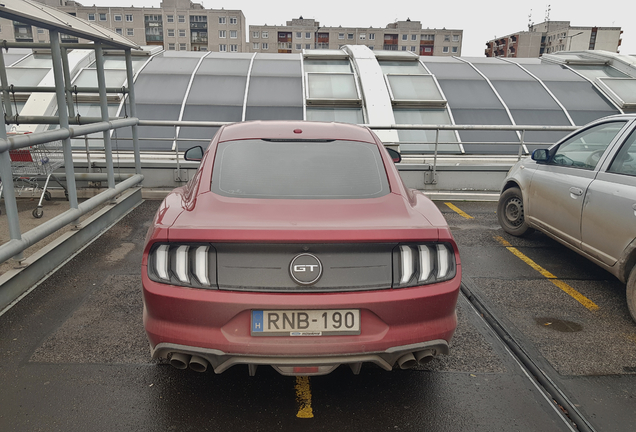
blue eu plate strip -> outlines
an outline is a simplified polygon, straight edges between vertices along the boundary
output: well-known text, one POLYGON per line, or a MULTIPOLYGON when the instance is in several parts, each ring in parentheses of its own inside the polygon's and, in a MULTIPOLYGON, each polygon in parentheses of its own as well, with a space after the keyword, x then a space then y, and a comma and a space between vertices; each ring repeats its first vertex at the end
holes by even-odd
POLYGON ((262 332, 263 330, 263 312, 262 310, 260 311, 252 311, 252 332, 262 332))

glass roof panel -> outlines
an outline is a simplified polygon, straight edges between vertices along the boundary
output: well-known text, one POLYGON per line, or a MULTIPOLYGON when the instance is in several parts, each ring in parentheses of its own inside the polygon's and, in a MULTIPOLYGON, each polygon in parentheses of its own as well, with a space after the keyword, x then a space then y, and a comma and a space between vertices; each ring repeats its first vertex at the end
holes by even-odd
POLYGON ((12 48, 7 51, 3 51, 3 55, 6 67, 10 66, 17 61, 32 53, 32 49, 18 48, 12 48))
POLYGON ((307 76, 308 83, 307 88, 307 99, 317 99, 358 100, 359 98, 356 87, 354 74, 339 74, 317 73, 308 73, 307 76))
POLYGON ((454 110, 458 108, 471 109, 504 109, 501 103, 486 81, 466 80, 440 80, 438 75, 439 83, 448 101, 449 106, 454 110))
MULTIPOLYGON (((242 106, 223 106, 201 105, 186 105, 183 115, 183 121, 241 122, 242 117, 242 106)), ((180 143, 180 148, 186 149, 195 145, 201 145, 206 148, 208 143, 214 136, 219 128, 217 127, 180 127, 179 138, 198 139, 203 139, 201 142, 180 143)))
POLYGON ((48 68, 17 68, 7 68, 6 70, 8 82, 9 85, 13 84, 15 86, 37 86, 50 71, 48 68))
POLYGON ((257 55, 253 63, 251 74, 253 76, 293 77, 301 77, 301 66, 300 57, 291 56, 287 55, 284 60, 268 57, 262 57, 261 55, 257 55))
POLYGON ((38 54, 34 54, 19 62, 14 66, 33 68, 52 68, 52 61, 50 55, 38 54))
POLYGON ((535 81, 492 81, 493 85, 509 109, 533 109, 542 110, 549 109, 558 110, 560 108, 556 102, 539 82, 535 81))
POLYGON ((194 79, 187 100, 186 104, 203 105, 222 105, 243 106, 247 76, 231 76, 203 75, 197 74, 194 79))
POLYGON ((387 77, 392 93, 394 100, 419 101, 435 101, 442 102, 444 100, 434 80, 433 76, 429 75, 395 75, 389 74, 387 77))
POLYGON ((199 68, 197 71, 197 76, 202 74, 209 75, 228 75, 247 76, 250 63, 250 59, 244 59, 226 58, 222 59, 218 58, 212 58, 206 57, 201 63, 199 68))
MULTIPOLYGON (((73 81, 73 85, 80 87, 98 87, 97 73, 97 69, 83 69, 80 73, 73 81)), ((104 72, 106 84, 106 87, 122 87, 126 80, 126 70, 105 70, 104 72)))
POLYGON ((618 114, 618 112, 588 81, 578 82, 571 82, 559 81, 553 82, 549 81, 545 81, 546 85, 555 96, 568 111, 573 110, 600 111, 604 111, 608 113, 604 115, 618 114))
POLYGON ((571 68, 580 73, 586 77, 592 80, 597 77, 609 77, 628 78, 628 75, 610 66, 598 66, 576 65, 572 65, 571 68))
POLYGON ((476 66, 490 81, 499 80, 506 80, 523 81, 534 80, 529 74, 519 67, 515 65, 499 61, 498 63, 493 63, 477 64, 476 66))
POLYGON ((352 73, 353 71, 349 60, 325 60, 309 59, 305 59, 303 65, 305 72, 333 72, 352 73))
MULTIPOLYGON (((449 114, 446 109, 394 109, 394 113, 396 124, 429 125, 448 124, 452 124, 449 114)), ((436 130, 398 130, 398 134, 400 142, 400 149, 402 153, 431 152, 435 150, 436 130)), ((457 143, 457 137, 453 131, 440 131, 438 141, 438 151, 443 152, 460 153, 461 149, 457 143)))
POLYGON ((432 62, 430 64, 428 60, 423 60, 428 68, 438 79, 451 80, 483 80, 483 77, 468 64, 462 62, 452 63, 432 62))
POLYGON ((190 58, 186 57, 182 58, 166 57, 168 56, 160 57, 158 56, 153 58, 141 73, 140 77, 147 74, 154 74, 169 75, 182 74, 191 75, 199 60, 196 58, 190 58))
POLYGON ((338 122, 354 124, 361 124, 364 122, 361 108, 318 107, 307 107, 306 111, 307 121, 338 122))
POLYGON ((421 63, 412 61, 407 62, 389 61, 380 61, 379 63, 383 73, 386 74, 424 74, 429 75, 428 71, 423 67, 421 63))
POLYGON ((632 109, 636 104, 636 78, 607 78, 599 80, 612 91, 618 98, 614 97, 615 101, 625 108, 630 104, 632 109))
POLYGON ((540 64, 528 64, 523 66, 539 79, 545 81, 585 81, 584 79, 568 69, 558 65, 544 63, 540 64))
MULTIPOLYGON (((179 74, 168 77, 170 85, 166 85, 167 75, 151 74, 142 74, 137 79, 135 83, 136 104, 177 104, 181 105, 190 79, 190 75, 179 74)), ((140 119, 145 117, 138 116, 140 119)))
MULTIPOLYGON (((277 106, 281 107, 286 106, 297 106, 302 108, 303 104, 302 85, 300 75, 298 78, 282 77, 274 77, 252 76, 249 84, 248 99, 247 103, 248 107, 259 106, 277 106)), ((302 118, 302 112, 300 117, 302 118)))
POLYGON ((302 107, 292 107, 270 106, 248 106, 246 110, 246 121, 253 120, 303 120, 303 111, 302 107))

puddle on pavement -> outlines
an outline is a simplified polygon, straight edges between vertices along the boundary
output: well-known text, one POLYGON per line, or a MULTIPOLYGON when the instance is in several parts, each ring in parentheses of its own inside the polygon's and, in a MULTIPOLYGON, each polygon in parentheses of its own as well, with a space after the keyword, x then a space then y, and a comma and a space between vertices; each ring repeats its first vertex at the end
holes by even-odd
POLYGON ((559 332, 563 332, 567 333, 578 332, 582 330, 583 326, 577 323, 571 321, 563 320, 555 318, 545 318, 541 317, 539 318, 535 318, 535 322, 539 325, 559 332))

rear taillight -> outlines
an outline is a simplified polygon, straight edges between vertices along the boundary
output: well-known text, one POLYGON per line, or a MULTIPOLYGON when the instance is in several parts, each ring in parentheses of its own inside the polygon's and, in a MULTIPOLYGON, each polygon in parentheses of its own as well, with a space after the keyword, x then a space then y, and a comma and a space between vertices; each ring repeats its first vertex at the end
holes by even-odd
POLYGON ((148 257, 148 275, 151 280, 169 284, 205 288, 217 288, 216 281, 216 251, 210 244, 157 244, 152 247, 148 257))
POLYGON ((424 244, 403 244, 394 249, 394 288, 399 288, 415 286, 434 283, 452 279, 456 274, 456 263, 454 251, 452 245, 447 243, 426 243, 424 244))

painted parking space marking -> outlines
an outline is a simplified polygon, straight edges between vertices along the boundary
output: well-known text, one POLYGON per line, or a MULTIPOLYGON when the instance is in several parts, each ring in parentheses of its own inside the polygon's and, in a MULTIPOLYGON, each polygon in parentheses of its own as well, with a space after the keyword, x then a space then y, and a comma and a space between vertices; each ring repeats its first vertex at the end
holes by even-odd
POLYGON ((596 304, 563 281, 559 280, 556 276, 551 273, 537 264, 513 246, 503 238, 498 236, 494 238, 512 253, 528 265, 537 271, 556 286, 569 295, 589 310, 594 312, 600 308, 596 304))
POLYGON ((461 216, 467 219, 473 219, 475 218, 471 216, 466 213, 453 204, 449 202, 445 202, 444 204, 457 213, 461 216))
POLYGON ((296 417, 301 418, 312 418, 314 417, 311 403, 312 399, 310 381, 308 376, 297 376, 296 379, 295 390, 296 388, 296 399, 298 407, 298 411, 296 417))

